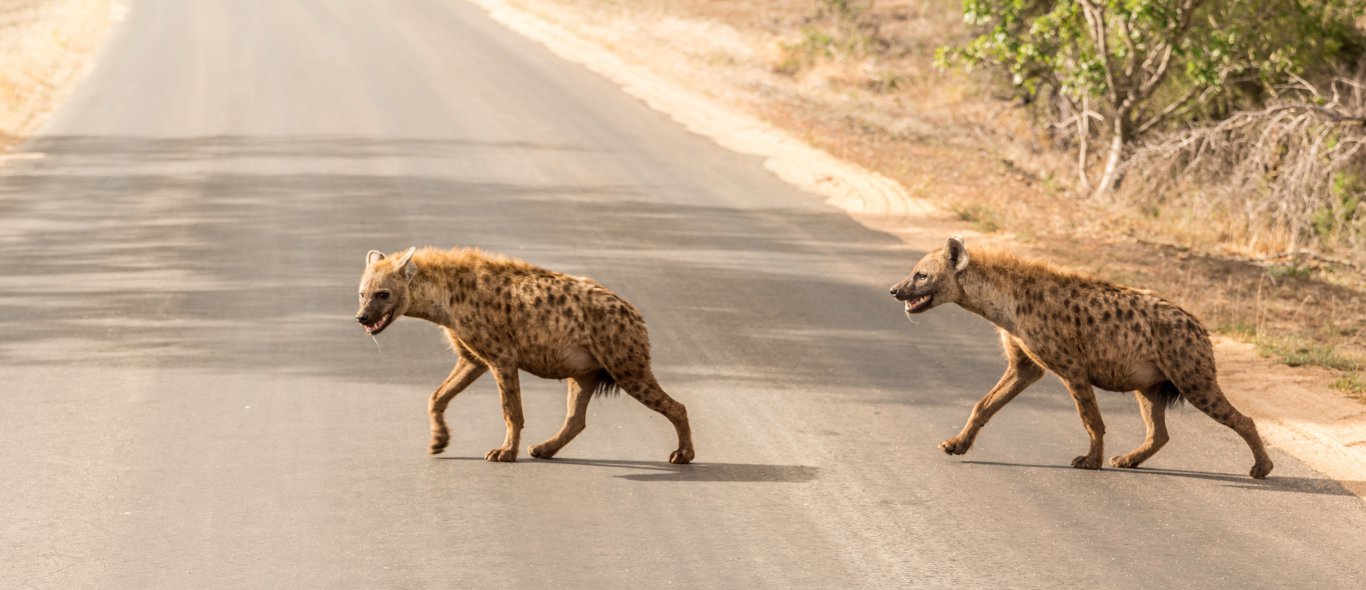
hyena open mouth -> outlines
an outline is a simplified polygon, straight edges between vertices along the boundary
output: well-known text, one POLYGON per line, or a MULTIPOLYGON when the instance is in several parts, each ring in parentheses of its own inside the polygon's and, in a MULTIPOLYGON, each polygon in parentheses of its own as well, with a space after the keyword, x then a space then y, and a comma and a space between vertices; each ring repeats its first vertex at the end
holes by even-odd
POLYGON ((928 294, 906 301, 904 305, 905 312, 909 314, 922 312, 928 309, 931 305, 933 296, 928 294))
POLYGON ((377 335, 389 325, 392 317, 392 312, 387 312, 378 320, 372 324, 363 325, 368 335, 377 335))

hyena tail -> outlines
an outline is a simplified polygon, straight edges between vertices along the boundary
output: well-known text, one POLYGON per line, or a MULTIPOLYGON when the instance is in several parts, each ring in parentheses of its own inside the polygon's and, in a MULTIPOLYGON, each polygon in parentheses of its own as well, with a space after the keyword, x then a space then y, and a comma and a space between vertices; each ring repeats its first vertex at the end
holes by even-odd
POLYGON ((1184 401, 1178 388, 1170 381, 1166 381, 1160 384, 1160 388, 1159 395, 1161 402, 1165 404, 1168 408, 1172 408, 1181 405, 1184 401))
POLYGON ((595 373, 596 382, 589 394, 593 397, 607 397, 614 396, 620 393, 620 389, 616 381, 606 369, 600 369, 595 373))

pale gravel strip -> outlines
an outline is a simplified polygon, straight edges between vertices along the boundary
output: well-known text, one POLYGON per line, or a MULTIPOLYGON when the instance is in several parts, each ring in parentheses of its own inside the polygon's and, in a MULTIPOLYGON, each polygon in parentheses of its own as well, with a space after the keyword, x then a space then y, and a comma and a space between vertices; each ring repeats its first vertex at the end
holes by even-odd
POLYGON ((1219 336, 1215 340, 1221 385, 1227 396, 1240 410, 1254 418, 1266 442, 1301 460, 1315 470, 1340 481, 1353 492, 1366 499, 1366 406, 1315 384, 1319 379, 1308 370, 1269 364, 1258 357, 1252 344, 1238 342, 1219 336))
MULTIPOLYGON (((468 0, 486 10, 495 21, 543 45, 564 60, 578 64, 620 85, 623 91, 668 116, 689 130, 737 152, 766 158, 765 167, 781 179, 805 191, 825 196, 828 203, 847 211, 870 228, 893 233, 917 249, 937 248, 944 237, 914 226, 927 225, 937 230, 954 225, 947 214, 927 201, 911 197, 901 185, 888 178, 832 156, 764 122, 688 90, 642 66, 629 63, 601 45, 500 0, 468 0)), ((1258 358, 1252 346, 1217 337, 1215 343, 1223 387, 1231 402, 1258 421, 1259 430, 1267 442, 1322 473, 1340 481, 1355 493, 1366 498, 1366 407, 1287 369, 1258 358)))
POLYGON ((928 201, 912 198, 899 183, 851 163, 840 160, 767 123, 683 88, 641 66, 629 63, 601 46, 498 0, 469 0, 487 11, 499 23, 543 45, 563 59, 581 65, 621 86, 625 92, 670 117, 690 131, 739 153, 764 157, 766 168, 781 179, 803 190, 826 197, 829 204, 859 215, 899 219, 944 216, 928 201))
MULTIPOLYGON (((127 10, 125 0, 0 0, 0 12, 8 16, 0 22, 0 152, 35 131, 66 97, 95 61, 93 57, 101 45, 112 23, 122 19, 127 10)), ((0 158, 1 167, 9 158, 0 158)))

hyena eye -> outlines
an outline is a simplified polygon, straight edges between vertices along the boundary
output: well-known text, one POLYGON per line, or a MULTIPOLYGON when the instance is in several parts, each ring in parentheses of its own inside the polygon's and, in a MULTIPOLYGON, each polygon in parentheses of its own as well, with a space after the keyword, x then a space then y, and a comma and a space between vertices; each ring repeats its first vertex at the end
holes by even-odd
POLYGON ((390 296, 389 292, 382 291, 376 293, 376 297, 381 300, 387 300, 390 296))
POLYGON ((918 281, 927 279, 927 275, 923 272, 918 272, 914 274, 914 279, 918 281))

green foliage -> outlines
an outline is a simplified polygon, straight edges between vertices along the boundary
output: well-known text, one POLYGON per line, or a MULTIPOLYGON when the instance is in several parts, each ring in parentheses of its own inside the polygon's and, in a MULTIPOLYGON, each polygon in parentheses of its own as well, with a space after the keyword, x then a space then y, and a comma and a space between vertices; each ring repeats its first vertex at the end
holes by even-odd
POLYGON ((1339 355, 1334 347, 1296 338, 1260 338, 1257 343, 1258 352, 1263 356, 1276 357, 1283 363, 1291 367, 1308 366, 1316 366, 1343 371, 1353 371, 1361 369, 1361 364, 1349 358, 1339 355))
POLYGON ((819 0, 820 8, 817 13, 822 15, 829 14, 834 16, 842 22, 852 23, 858 21, 866 9, 863 2, 847 0, 819 0))
POLYGON ((1330 385, 1334 388, 1347 393, 1359 395, 1366 395, 1366 379, 1361 374, 1355 373, 1348 373, 1333 381, 1330 385))
POLYGON ((990 66, 1004 70, 1024 97, 1050 103, 1058 120, 1077 121, 1077 112, 1102 119, 1105 124, 1094 127, 1078 124, 1078 134, 1092 134, 1098 126, 1117 139, 1111 149, 1107 177, 1126 144, 1148 132, 1183 119, 1215 117, 1239 101, 1257 101, 1274 87, 1297 75, 1328 70, 1342 60, 1360 53, 1354 20, 1366 13, 1366 0, 963 0, 964 20, 981 34, 963 46, 939 48, 938 65, 990 66))
POLYGON ((1215 328, 1215 332, 1228 335, 1239 340, 1246 341, 1254 339, 1257 334, 1257 329, 1255 325, 1246 321, 1239 320, 1219 324, 1215 328))
POLYGON ((887 71, 880 71, 871 74, 864 80, 864 87, 872 91, 880 93, 885 93, 894 92, 904 87, 907 81, 907 77, 887 71))
POLYGON ((1333 198, 1330 204, 1315 211, 1311 217, 1311 223, 1316 235, 1323 240, 1328 240, 1352 229, 1353 223, 1357 221, 1363 208, 1363 195, 1366 195, 1366 189, 1359 175, 1351 172, 1339 172, 1333 176, 1330 190, 1333 198))
POLYGON ((977 229, 989 233, 997 231, 1003 226, 998 212, 988 205, 980 203, 972 203, 959 206, 953 209, 960 220, 966 221, 974 224, 977 229))
POLYGON ((1171 49, 1167 70, 1181 75, 1174 83, 1192 90, 1203 100, 1230 89, 1231 81, 1276 81, 1337 58, 1355 39, 1352 19, 1363 14, 1362 0, 1005 0, 963 0, 965 21, 983 32, 963 48, 941 48, 941 65, 959 62, 969 66, 990 64, 1006 68, 1015 84, 1031 95, 1043 85, 1053 85, 1069 98, 1102 97, 1138 82, 1162 65, 1162 56, 1171 49), (1088 21, 1087 6, 1100 21, 1088 21))
POLYGON ((783 57, 774 68, 776 72, 789 75, 795 74, 812 66, 822 57, 832 57, 835 53, 835 39, 830 35, 820 30, 812 28, 805 28, 800 42, 782 45, 783 57))
POLYGON ((1274 279, 1286 279, 1301 280, 1311 278, 1315 270, 1311 266, 1296 264, 1283 264, 1281 265, 1272 265, 1267 270, 1267 274, 1274 279))

